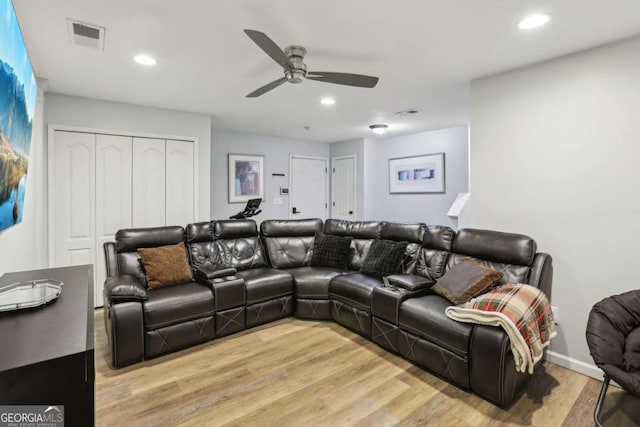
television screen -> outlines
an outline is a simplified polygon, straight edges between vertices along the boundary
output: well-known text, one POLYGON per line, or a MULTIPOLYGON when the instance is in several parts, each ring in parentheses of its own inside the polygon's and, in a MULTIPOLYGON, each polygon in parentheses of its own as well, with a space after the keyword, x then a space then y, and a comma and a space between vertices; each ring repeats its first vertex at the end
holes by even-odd
POLYGON ((2 20, 0 27, 0 232, 22 221, 30 149, 37 88, 35 79, 11 0, 0 0, 0 16, 2 20))

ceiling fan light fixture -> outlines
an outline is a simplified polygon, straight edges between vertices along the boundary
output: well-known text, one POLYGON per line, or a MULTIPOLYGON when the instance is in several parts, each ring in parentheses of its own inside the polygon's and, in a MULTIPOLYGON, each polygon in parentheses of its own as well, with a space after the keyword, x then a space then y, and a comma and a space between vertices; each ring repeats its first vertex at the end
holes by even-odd
POLYGON ((384 134, 388 128, 388 125, 384 124, 373 124, 369 126, 369 127, 374 134, 380 135, 384 134))
POLYGON ((328 105, 326 106, 334 105, 336 102, 337 101, 333 98, 329 97, 325 97, 321 99, 320 102, 323 105, 328 105))
POLYGON ((262 95, 285 83, 290 83, 299 84, 307 80, 364 88, 372 88, 377 85, 379 78, 372 76, 340 72, 308 71, 304 62, 304 58, 306 54, 306 49, 300 45, 289 46, 283 50, 270 38, 262 32, 245 28, 244 32, 259 48, 283 68, 284 73, 283 77, 267 84, 245 96, 248 98, 254 98, 262 95))
POLYGON ((157 64, 157 60, 154 58, 148 55, 144 54, 139 54, 134 57, 134 59, 137 63, 148 66, 152 66, 157 64))
POLYGON ((524 30, 529 30, 541 27, 548 23, 550 19, 550 16, 546 14, 533 14, 535 15, 530 15, 521 20, 518 25, 519 29, 524 30))

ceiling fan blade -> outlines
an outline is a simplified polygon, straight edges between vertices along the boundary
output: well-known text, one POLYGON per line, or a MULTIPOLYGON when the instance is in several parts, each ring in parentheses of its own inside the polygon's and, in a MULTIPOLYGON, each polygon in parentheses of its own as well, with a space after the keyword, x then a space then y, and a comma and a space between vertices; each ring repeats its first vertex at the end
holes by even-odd
POLYGON ((353 86, 369 88, 375 87, 378 82, 378 77, 348 73, 328 72, 320 72, 315 71, 307 73, 307 79, 330 83, 353 86))
POLYGON ((254 98, 262 95, 267 92, 272 90, 286 82, 288 80, 284 77, 283 77, 279 79, 278 79, 263 86, 247 95, 245 96, 248 98, 254 98))
POLYGON ((264 33, 256 30, 245 29, 244 31, 260 48, 285 69, 293 69, 294 67, 290 60, 280 47, 264 33))

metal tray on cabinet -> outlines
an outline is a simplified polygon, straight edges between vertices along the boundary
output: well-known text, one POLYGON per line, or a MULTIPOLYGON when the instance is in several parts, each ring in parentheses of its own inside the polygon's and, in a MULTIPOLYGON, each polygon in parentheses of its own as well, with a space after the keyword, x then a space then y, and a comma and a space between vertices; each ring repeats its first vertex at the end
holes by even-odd
POLYGON ((45 304, 57 298, 61 295, 64 284, 60 281, 52 279, 40 279, 14 283, 0 287, 0 312, 16 310, 35 307, 45 304))

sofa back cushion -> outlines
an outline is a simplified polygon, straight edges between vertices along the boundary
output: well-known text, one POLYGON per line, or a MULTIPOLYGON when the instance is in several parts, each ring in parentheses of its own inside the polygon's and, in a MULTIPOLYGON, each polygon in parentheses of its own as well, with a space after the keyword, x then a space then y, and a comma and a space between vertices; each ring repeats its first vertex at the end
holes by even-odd
POLYGON ((272 267, 282 269, 306 266, 310 264, 314 245, 314 235, 322 230, 322 219, 302 219, 300 220, 269 220, 262 222, 260 228, 262 237, 267 254, 268 259, 272 267))
POLYGON ((213 223, 210 221, 188 224, 186 230, 186 234, 187 250, 193 270, 206 270, 208 266, 222 264, 220 254, 214 242, 215 239, 213 223))
POLYGON ((449 257, 445 269, 448 270, 462 261, 465 257, 470 257, 480 264, 503 273, 503 277, 498 284, 513 283, 527 283, 537 248, 536 243, 533 239, 525 235, 487 230, 471 229, 463 229, 458 231, 453 241, 452 248, 452 253, 449 257))
POLYGON ((423 235, 422 244, 417 257, 415 269, 413 273, 424 277, 435 283, 444 273, 447 263, 447 259, 449 255, 455 235, 455 231, 449 227, 443 226, 427 226, 423 235))
POLYGON ((255 268, 264 267, 267 265, 264 255, 264 251, 260 240, 256 223, 252 220, 221 220, 212 222, 214 241, 215 248, 211 249, 213 254, 218 253, 220 264, 235 268, 239 271, 255 268))
POLYGON ((402 260, 400 273, 407 274, 413 273, 417 262, 426 225, 423 223, 399 223, 385 222, 382 226, 380 237, 382 239, 400 242, 407 242, 406 249, 402 260))
POLYGON ((324 233, 342 236, 351 236, 353 239, 351 243, 351 252, 349 258, 348 268, 352 270, 360 270, 362 264, 368 253, 373 239, 379 239, 382 230, 383 222, 375 221, 352 221, 332 219, 325 220, 324 229, 324 233))
POLYGON ((185 231, 183 227, 179 226, 166 226, 164 227, 125 229, 117 231, 115 238, 115 248, 119 274, 134 276, 137 280, 145 286, 147 286, 145 274, 139 261, 140 257, 137 251, 142 248, 153 248, 175 244, 184 242, 185 231))

